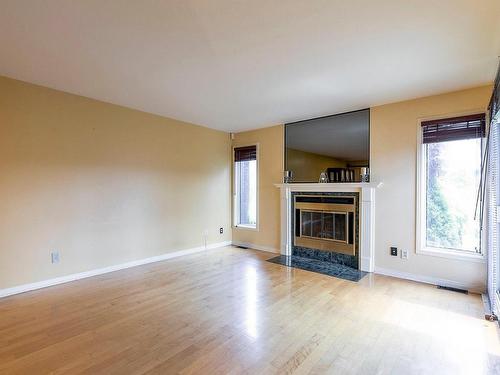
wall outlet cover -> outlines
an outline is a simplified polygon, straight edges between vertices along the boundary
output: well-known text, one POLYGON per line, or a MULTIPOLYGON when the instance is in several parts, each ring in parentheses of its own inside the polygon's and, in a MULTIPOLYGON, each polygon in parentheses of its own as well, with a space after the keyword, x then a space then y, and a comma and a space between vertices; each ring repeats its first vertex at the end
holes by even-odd
POLYGON ((223 227, 220 227, 220 234, 223 234, 223 227))
POLYGON ((401 250, 401 258, 404 259, 408 259, 408 250, 401 250))
POLYGON ((52 264, 56 264, 59 263, 60 259, 59 253, 58 251, 54 251, 52 252, 51 253, 51 262, 52 264))
POLYGON ((397 256, 397 247, 390 247, 390 255, 393 256, 397 256))

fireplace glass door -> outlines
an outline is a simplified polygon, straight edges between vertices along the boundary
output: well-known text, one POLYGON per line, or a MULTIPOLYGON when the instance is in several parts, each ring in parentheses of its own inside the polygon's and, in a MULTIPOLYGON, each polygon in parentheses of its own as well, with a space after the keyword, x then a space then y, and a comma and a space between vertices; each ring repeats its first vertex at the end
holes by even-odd
POLYGON ((348 232, 348 212, 333 212, 309 210, 301 210, 300 218, 301 222, 300 229, 301 227, 301 237, 307 237, 345 242, 347 242, 348 232))

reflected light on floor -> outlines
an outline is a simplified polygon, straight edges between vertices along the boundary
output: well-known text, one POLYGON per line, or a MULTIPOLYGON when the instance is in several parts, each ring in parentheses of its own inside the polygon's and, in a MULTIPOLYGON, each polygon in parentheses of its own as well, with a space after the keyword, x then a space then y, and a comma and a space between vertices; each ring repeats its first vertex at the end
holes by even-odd
POLYGON ((245 328, 246 332, 249 336, 253 338, 257 338, 258 334, 257 329, 257 272, 254 266, 248 266, 245 271, 245 328))
MULTIPOLYGON (((457 362, 461 362, 464 373, 483 373, 486 369, 487 359, 484 354, 490 352, 491 354, 498 355, 494 349, 492 354, 490 348, 485 347, 482 337, 484 333, 481 329, 481 319, 456 313, 448 310, 400 300, 398 304, 394 304, 391 316, 385 317, 384 321, 388 324, 394 324, 407 330, 417 332, 442 350, 441 355, 453 357, 458 353, 463 353, 463 357, 457 362)), ((494 347, 498 347, 498 342, 494 347)))

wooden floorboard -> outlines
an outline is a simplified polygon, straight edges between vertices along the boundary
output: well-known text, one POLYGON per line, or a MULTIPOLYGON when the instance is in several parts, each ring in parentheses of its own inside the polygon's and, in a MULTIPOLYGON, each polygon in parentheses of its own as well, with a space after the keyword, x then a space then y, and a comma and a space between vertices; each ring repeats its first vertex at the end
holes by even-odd
POLYGON ((266 262, 273 254, 228 247, 125 270, 0 299, 0 374, 11 374, 326 374, 500 374, 500 344, 495 323, 485 321, 480 296, 439 290, 432 286, 383 276, 370 274, 357 283, 266 262))

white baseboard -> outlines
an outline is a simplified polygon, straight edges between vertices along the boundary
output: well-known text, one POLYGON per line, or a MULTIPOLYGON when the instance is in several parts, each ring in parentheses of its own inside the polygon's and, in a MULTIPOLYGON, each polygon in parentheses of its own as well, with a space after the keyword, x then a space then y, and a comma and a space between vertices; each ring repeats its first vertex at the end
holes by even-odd
POLYGON ((451 280, 421 275, 419 275, 388 269, 382 268, 375 266, 374 273, 392 277, 414 281, 424 283, 430 284, 450 287, 467 290, 471 292, 480 293, 482 292, 482 286, 476 285, 470 285, 463 283, 451 280))
POLYGON ((248 248, 256 250, 268 252, 278 254, 280 254, 280 250, 272 247, 259 245, 244 242, 236 241, 233 240, 232 243, 235 246, 239 246, 248 248))
MULTIPOLYGON (((157 256, 137 260, 129 262, 74 274, 59 277, 28 284, 26 284, 4 289, 0 289, 0 298, 48 287, 77 280, 99 275, 129 268, 170 259, 182 256, 198 253, 206 250, 218 248, 231 245, 240 246, 276 254, 280 254, 280 250, 272 247, 237 241, 223 241, 225 242, 215 243, 209 245, 167 253, 157 256)), ((375 267, 374 273, 388 276, 430 284, 447 286, 471 291, 481 293, 481 287, 473 285, 468 285, 455 281, 408 273, 377 267, 375 267)))
POLYGON ((198 253, 207 250, 231 245, 231 241, 226 241, 224 242, 210 244, 205 247, 204 246, 167 253, 157 256, 137 260, 112 266, 91 270, 50 279, 28 284, 26 284, 4 289, 0 289, 0 298, 6 297, 12 295, 26 292, 73 281, 94 276, 147 264, 161 261, 178 257, 198 253))

